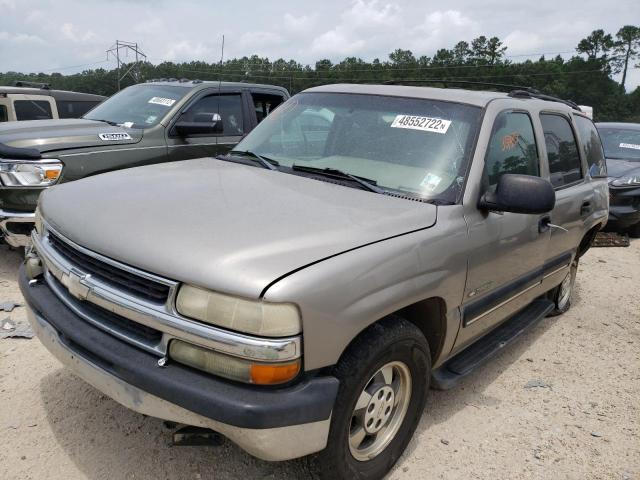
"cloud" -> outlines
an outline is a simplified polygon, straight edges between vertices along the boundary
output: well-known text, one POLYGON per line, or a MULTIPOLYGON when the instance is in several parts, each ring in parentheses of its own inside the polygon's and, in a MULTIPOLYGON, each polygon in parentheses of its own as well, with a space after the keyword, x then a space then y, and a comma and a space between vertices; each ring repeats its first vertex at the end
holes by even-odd
POLYGON ((168 45, 165 49, 163 55, 163 59, 170 61, 180 61, 199 60, 212 62, 214 61, 212 49, 201 42, 195 43, 195 44, 187 40, 183 40, 168 45))
POLYGON ((23 33, 14 34, 4 31, 0 31, 0 40, 8 42, 14 44, 44 44, 45 42, 43 39, 36 35, 25 34, 23 33))
POLYGON ((350 39, 344 32, 339 29, 335 29, 324 33, 313 40, 311 47, 312 51, 320 55, 336 56, 337 55, 352 55, 357 53, 362 50, 365 45, 364 40, 358 39, 350 39))
POLYGON ((162 31, 166 31, 165 23, 162 18, 158 17, 151 17, 137 24, 132 28, 133 32, 145 35, 150 35, 162 31))
POLYGON ((383 5, 377 0, 353 0, 350 8, 341 14, 340 21, 334 28, 315 37, 311 43, 311 51, 319 55, 325 55, 334 58, 339 55, 355 55, 364 53, 365 47, 384 43, 383 39, 388 41, 401 30, 402 20, 400 14, 400 7, 396 4, 388 3, 383 5))
POLYGON ((505 37, 503 41, 504 45, 506 45, 510 54, 517 54, 539 52, 543 47, 543 39, 539 34, 531 32, 526 32, 519 30, 514 30, 505 37))
POLYGON ((469 41, 480 33, 481 29, 478 23, 458 10, 447 10, 445 11, 437 11, 426 14, 422 23, 414 27, 409 38, 411 38, 411 47, 421 53, 433 53, 440 48, 450 48, 457 42, 462 40, 469 41))
POLYGON ((87 42, 93 40, 97 38, 94 32, 88 30, 82 33, 71 23, 68 22, 63 24, 60 30, 64 37, 65 38, 74 42, 87 42))
POLYGON ((304 15, 297 17, 289 13, 286 13, 283 18, 284 26, 287 31, 292 33, 299 34, 308 33, 315 27, 316 23, 317 16, 313 15, 313 16, 304 15))

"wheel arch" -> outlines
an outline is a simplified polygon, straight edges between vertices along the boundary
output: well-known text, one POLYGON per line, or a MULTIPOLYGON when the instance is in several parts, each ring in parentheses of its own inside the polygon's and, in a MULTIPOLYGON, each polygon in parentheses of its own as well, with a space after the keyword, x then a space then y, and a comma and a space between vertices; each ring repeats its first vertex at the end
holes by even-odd
POLYGON ((441 355, 447 334, 446 301, 440 297, 430 297, 406 306, 374 321, 356 335, 343 350, 340 356, 341 359, 345 354, 357 340, 372 329, 374 329, 382 322, 389 322, 395 317, 399 317, 410 322, 420 330, 426 339, 428 344, 431 355, 432 366, 441 355))
POLYGON ((584 255, 588 251, 592 244, 597 234, 601 229, 604 225, 598 224, 587 231, 580 242, 579 246, 578 246, 576 254, 576 258, 578 259, 584 255))

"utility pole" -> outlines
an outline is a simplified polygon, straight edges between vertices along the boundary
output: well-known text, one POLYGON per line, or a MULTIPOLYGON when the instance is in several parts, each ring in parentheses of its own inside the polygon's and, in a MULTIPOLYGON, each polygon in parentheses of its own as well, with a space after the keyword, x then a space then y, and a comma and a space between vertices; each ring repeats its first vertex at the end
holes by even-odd
POLYGON ((116 40, 116 43, 113 45, 106 51, 108 60, 110 55, 115 57, 117 64, 117 90, 120 91, 121 87, 121 81, 128 76, 134 79, 135 82, 139 82, 141 74, 140 67, 142 63, 146 61, 147 56, 140 50, 137 42, 131 42, 116 40), (121 76, 121 68, 128 63, 121 61, 121 49, 127 58, 130 52, 135 56, 135 61, 129 65, 129 67, 121 76))

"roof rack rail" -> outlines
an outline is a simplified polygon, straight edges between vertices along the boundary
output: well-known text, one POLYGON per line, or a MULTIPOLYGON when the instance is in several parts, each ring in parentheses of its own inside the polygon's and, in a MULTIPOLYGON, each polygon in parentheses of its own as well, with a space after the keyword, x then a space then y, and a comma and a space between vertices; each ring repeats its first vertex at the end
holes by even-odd
POLYGON ((517 89, 512 91, 508 93, 509 96, 515 98, 534 98, 543 100, 548 101, 556 102, 564 104, 578 111, 582 111, 582 109, 574 102, 570 100, 566 100, 539 92, 537 89, 529 88, 525 90, 521 89, 517 89))
POLYGON ((17 87, 23 87, 38 88, 48 90, 51 88, 51 84, 47 83, 38 82, 34 82, 22 80, 17 80, 15 81, 14 81, 12 86, 17 87))
POLYGON ((462 85, 484 86, 502 89, 511 97, 516 98, 533 98, 561 103, 566 105, 578 111, 582 111, 578 105, 573 101, 561 99, 560 98, 545 94, 532 87, 489 82, 442 79, 429 79, 415 80, 411 79, 409 80, 392 80, 384 81, 383 84, 388 85, 400 85, 429 84, 438 83, 443 84, 446 88, 447 84, 462 85))
POLYGON ((446 86, 447 84, 462 85, 485 86, 504 89, 504 90, 509 91, 516 89, 523 90, 527 90, 532 87, 490 82, 473 81, 463 80, 439 79, 410 79, 408 80, 392 80, 384 81, 383 84, 388 85, 412 85, 425 83, 426 84, 440 83, 446 86))

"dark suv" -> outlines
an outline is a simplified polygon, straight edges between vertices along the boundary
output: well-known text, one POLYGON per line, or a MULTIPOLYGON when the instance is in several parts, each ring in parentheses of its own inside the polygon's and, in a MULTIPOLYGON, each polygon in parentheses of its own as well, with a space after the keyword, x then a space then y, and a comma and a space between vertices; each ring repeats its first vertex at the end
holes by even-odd
POLYGON ((606 228, 617 230, 625 230, 633 237, 640 238, 640 124, 634 123, 598 123, 596 125, 603 143, 607 164, 609 179, 610 203, 609 220, 606 228))
POLYGON ((129 87, 110 98, 80 119, 55 120, 31 122, 16 122, 0 125, 0 234, 9 245, 16 247, 28 245, 28 235, 33 227, 34 213, 41 190, 57 183, 67 182, 113 170, 156 163, 212 156, 228 152, 270 112, 289 97, 287 90, 277 86, 237 83, 168 80, 150 82, 129 87))

